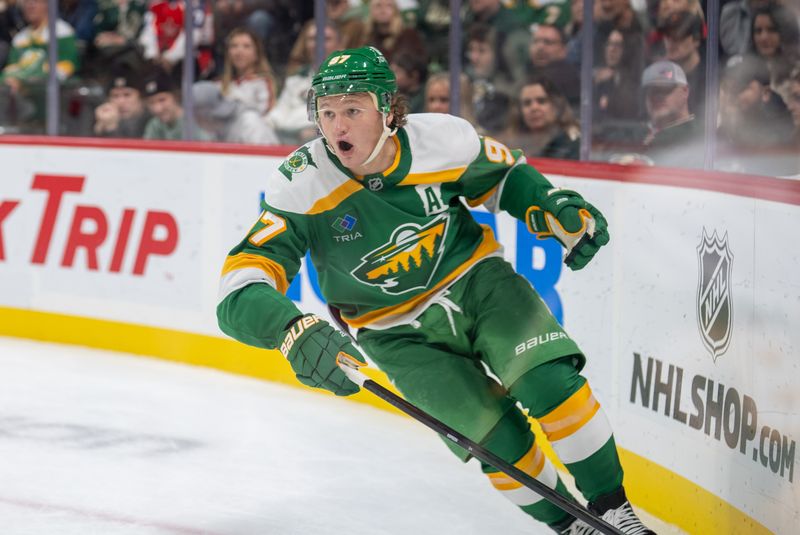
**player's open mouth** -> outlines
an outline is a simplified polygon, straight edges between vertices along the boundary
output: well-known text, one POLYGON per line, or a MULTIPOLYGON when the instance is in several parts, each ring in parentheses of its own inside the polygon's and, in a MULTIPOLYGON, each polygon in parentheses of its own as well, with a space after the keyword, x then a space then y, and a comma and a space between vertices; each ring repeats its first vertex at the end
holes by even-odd
POLYGON ((352 144, 346 141, 341 140, 337 142, 337 146, 339 150, 342 154, 346 154, 350 152, 353 148, 352 144))

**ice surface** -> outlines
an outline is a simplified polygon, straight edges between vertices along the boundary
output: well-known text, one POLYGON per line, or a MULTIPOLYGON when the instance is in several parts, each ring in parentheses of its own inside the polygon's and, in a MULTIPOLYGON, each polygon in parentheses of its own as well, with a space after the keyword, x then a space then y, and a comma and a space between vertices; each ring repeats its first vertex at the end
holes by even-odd
POLYGON ((160 535, 164 534, 395 535, 545 534, 553 532, 535 523, 491 488, 475 461, 462 465, 430 430, 409 419, 306 389, 278 385, 210 370, 110 352, 0 337, 0 532, 4 535, 160 535))

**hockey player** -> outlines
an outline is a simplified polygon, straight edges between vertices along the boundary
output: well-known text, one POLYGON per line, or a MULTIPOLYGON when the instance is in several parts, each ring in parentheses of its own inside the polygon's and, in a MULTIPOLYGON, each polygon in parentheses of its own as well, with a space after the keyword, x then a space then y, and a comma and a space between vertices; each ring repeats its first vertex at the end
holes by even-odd
MULTIPOLYGON (((566 264, 573 269, 582 269, 609 239, 604 216, 574 191, 558 189, 526 162, 520 151, 510 149, 492 138, 479 136, 467 121, 445 114, 407 114, 403 100, 397 98, 395 76, 378 50, 369 47, 333 52, 321 66, 312 83, 308 109, 323 135, 294 151, 267 179, 264 212, 243 240, 229 254, 224 265, 217 316, 222 331, 254 347, 279 348, 302 383, 346 396, 359 391, 335 363, 342 351, 362 365, 365 359, 347 337, 314 314, 304 314, 284 294, 309 249, 324 297, 348 325, 371 360, 383 370, 406 399, 565 496, 569 495, 556 471, 535 442, 526 417, 515 405, 518 400, 538 422, 596 514, 629 534, 651 533, 634 514, 622 488, 623 475, 609 422, 580 370, 586 359, 574 341, 562 329, 530 284, 505 261, 491 229, 477 224, 464 203, 507 212, 526 222, 531 232, 557 238, 567 251, 566 264), (487 376, 485 365, 500 382, 487 376)), ((561 533, 595 533, 591 528, 488 465, 482 469, 494 487, 527 513, 561 533)), ((469 454, 452 445, 455 454, 465 461, 469 454)))

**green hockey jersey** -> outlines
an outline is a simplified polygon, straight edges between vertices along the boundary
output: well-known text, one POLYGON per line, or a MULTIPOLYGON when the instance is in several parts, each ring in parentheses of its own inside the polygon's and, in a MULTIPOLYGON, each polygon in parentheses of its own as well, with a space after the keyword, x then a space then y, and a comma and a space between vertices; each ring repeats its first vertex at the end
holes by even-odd
MULTIPOLYGON (((29 26, 24 28, 16 34, 12 42, 7 64, 0 75, 0 79, 12 77, 31 83, 46 77, 49 69, 47 58, 49 37, 49 27, 44 23, 40 28, 35 29, 29 26)), ((58 79, 64 80, 72 75, 77 68, 79 56, 73 28, 67 23, 59 18, 56 22, 57 51, 58 59, 56 64, 58 79)))
POLYGON ((344 167, 320 137, 296 150, 266 179, 264 211, 243 241, 231 250, 223 267, 218 314, 221 330, 241 341, 261 347, 274 347, 281 332, 300 312, 284 295, 307 250, 318 272, 320 289, 327 302, 341 311, 342 317, 351 327, 385 328, 414 320, 434 298, 481 260, 503 252, 489 227, 478 225, 467 207, 482 204, 492 211, 503 209, 522 219, 535 200, 553 186, 525 162, 522 154, 491 138, 479 136, 466 120, 443 114, 411 114, 406 125, 387 141, 398 146, 395 161, 382 173, 358 177, 344 167))

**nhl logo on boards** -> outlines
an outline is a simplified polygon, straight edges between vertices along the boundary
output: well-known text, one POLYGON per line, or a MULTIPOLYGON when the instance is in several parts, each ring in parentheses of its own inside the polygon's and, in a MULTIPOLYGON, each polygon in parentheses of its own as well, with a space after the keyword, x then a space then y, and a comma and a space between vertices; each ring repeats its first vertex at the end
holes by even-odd
POLYGON ((714 361, 727 351, 730 342, 733 316, 733 305, 731 291, 732 254, 728 245, 727 231, 720 239, 715 230, 710 237, 704 227, 701 243, 697 246, 698 258, 697 317, 702 342, 711 354, 714 361))
POLYGON ((378 177, 375 177, 368 180, 368 188, 372 191, 378 191, 382 189, 384 185, 382 178, 378 177))

